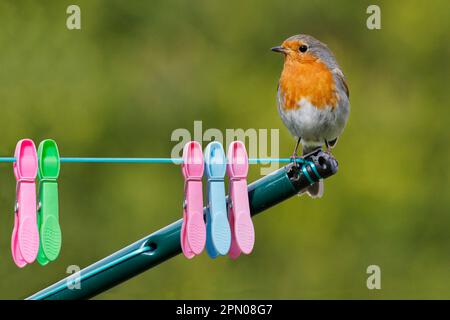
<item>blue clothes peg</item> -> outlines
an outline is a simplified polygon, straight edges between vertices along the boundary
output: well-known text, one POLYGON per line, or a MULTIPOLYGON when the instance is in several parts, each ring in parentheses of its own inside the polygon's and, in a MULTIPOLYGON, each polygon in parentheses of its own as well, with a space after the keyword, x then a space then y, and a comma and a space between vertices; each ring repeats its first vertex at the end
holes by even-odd
POLYGON ((220 255, 227 255, 229 251, 231 243, 231 231, 228 219, 225 194, 225 187, 224 178, 226 171, 226 159, 224 150, 221 144, 216 141, 212 141, 206 148, 204 154, 205 170, 207 181, 207 205, 206 214, 207 232, 206 247, 209 257, 214 258, 220 255))

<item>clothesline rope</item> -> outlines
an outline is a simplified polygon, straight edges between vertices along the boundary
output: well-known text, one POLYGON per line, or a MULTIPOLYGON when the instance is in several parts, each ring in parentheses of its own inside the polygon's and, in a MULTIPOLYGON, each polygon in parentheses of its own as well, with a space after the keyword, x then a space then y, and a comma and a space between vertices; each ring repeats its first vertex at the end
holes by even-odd
MULTIPOLYGON (((131 158, 111 157, 107 158, 95 157, 63 157, 60 159, 61 163, 135 163, 150 164, 167 163, 180 164, 183 162, 182 158, 131 158)), ((278 163, 288 163, 293 162, 293 158, 249 158, 249 164, 255 164, 278 163)), ((0 163, 13 163, 17 160, 13 157, 0 157, 0 163)), ((297 158, 295 162, 302 163, 306 163, 307 161, 301 158, 297 158)))

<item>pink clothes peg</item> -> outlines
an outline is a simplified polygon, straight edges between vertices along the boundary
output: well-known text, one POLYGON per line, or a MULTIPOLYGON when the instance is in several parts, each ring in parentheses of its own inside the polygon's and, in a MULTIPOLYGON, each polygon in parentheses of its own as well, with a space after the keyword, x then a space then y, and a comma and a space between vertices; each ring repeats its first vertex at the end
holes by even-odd
POLYGON ((183 157, 182 172, 185 179, 185 184, 184 189, 185 197, 183 209, 183 220, 181 232, 181 245, 183 253, 186 257, 190 259, 196 255, 198 255, 204 250, 206 239, 206 227, 203 215, 203 201, 202 178, 204 170, 204 163, 201 145, 195 141, 191 141, 184 146, 183 153, 183 157))
POLYGON ((232 237, 231 245, 229 255, 232 259, 236 259, 241 253, 250 254, 253 249, 255 238, 254 228, 250 213, 248 193, 247 186, 248 158, 245 146, 241 141, 233 141, 229 147, 227 157, 228 161, 227 166, 227 172, 229 179, 229 198, 228 213, 232 237))
POLYGON ((15 152, 15 157, 16 161, 13 166, 15 177, 17 181, 16 188, 16 192, 15 215, 11 246, 13 259, 18 267, 23 267, 28 263, 34 262, 38 253, 39 245, 39 237, 37 223, 37 216, 36 185, 35 181, 38 168, 37 154, 34 142, 29 139, 23 139, 18 142, 15 152))

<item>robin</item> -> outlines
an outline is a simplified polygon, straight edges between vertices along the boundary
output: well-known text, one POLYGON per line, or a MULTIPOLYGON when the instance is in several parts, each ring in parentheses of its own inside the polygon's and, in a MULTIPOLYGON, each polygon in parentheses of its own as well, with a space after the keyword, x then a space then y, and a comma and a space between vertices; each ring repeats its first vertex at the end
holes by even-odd
MULTIPOLYGON (((325 144, 328 152, 336 145, 338 138, 343 131, 349 115, 349 90, 344 76, 333 54, 326 45, 310 35, 300 34, 291 37, 284 41, 281 46, 276 46, 270 50, 284 54, 284 65, 278 85, 277 101, 279 114, 283 122, 290 132, 297 140, 292 157, 297 159, 297 150, 301 142, 303 155, 320 148, 325 144)), ((314 198, 323 196, 323 179, 305 189, 307 193, 314 198)))

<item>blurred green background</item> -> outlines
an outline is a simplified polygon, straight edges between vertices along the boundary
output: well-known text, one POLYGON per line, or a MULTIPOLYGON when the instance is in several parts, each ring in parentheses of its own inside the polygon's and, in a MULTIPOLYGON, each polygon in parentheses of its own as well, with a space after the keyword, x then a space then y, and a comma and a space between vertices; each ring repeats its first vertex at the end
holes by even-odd
MULTIPOLYGON (((203 120, 203 128, 280 128, 281 156, 289 156, 295 142, 282 124, 276 109, 276 87, 283 59, 268 49, 293 34, 308 33, 327 43, 334 52, 348 80, 351 94, 351 113, 349 123, 334 153, 340 163, 339 174, 326 181, 326 196, 320 200, 295 197, 255 218, 256 244, 253 254, 234 261, 224 258, 212 260, 205 254, 191 261, 179 256, 97 297, 101 299, 277 298, 292 299, 333 298, 450 298, 450 274, 449 103, 450 9, 448 1, 229 1, 223 2, 202 0, 192 1, 9 1, 0 2, 0 131, 0 156, 11 156, 18 139, 29 137, 37 143, 48 136, 57 141, 63 156, 99 156, 168 157, 175 143, 170 141, 171 132, 178 127, 193 130, 193 120, 203 120), (81 7, 82 31, 69 31, 66 27, 66 7, 74 2, 81 7), (381 6, 382 29, 373 31, 366 29, 366 7, 374 2, 381 6), (381 266, 382 290, 368 290, 366 268, 373 264, 381 266)), ((63 164, 60 182, 60 199, 63 248, 59 259, 45 267, 35 264, 19 270, 13 263, 10 252, 15 182, 11 164, 0 164, 0 299, 21 299, 65 276, 67 265, 85 266, 182 217, 183 181, 179 167, 168 165, 101 165, 63 164)), ((259 168, 252 165, 249 181, 259 178, 259 168)))

